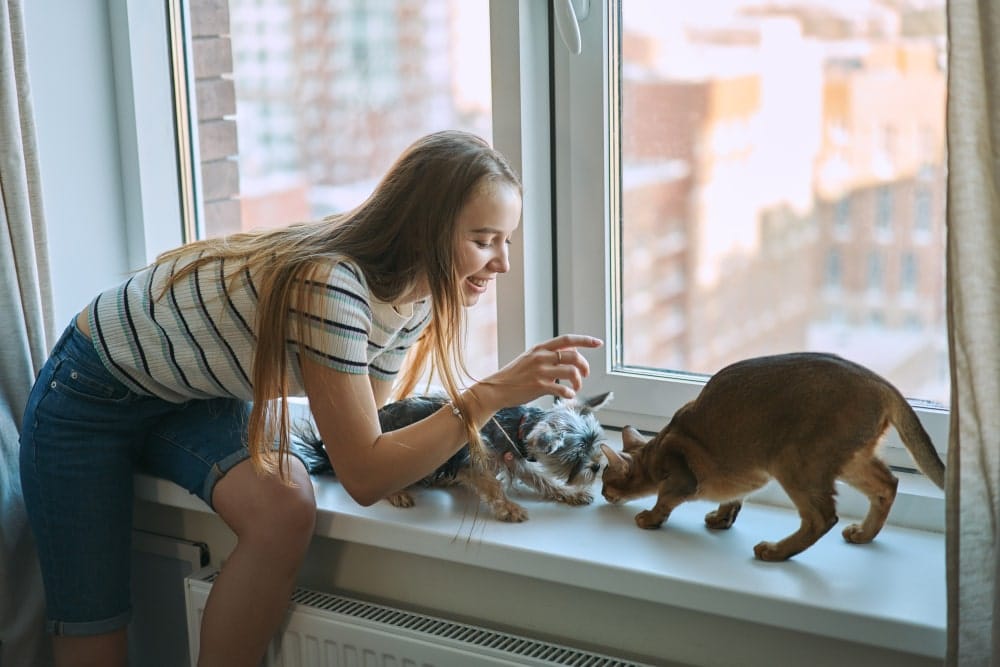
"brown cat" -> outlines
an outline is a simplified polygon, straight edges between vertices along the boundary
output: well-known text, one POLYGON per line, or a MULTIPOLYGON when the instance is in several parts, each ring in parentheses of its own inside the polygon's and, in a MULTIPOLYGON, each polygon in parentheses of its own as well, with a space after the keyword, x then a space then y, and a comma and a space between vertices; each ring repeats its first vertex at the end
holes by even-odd
POLYGON ((875 454, 876 445, 891 423, 921 470, 939 487, 944 488, 944 465, 910 405, 892 384, 865 367, 827 353, 793 353, 749 359, 732 364, 713 375, 696 398, 678 410, 669 423, 648 442, 631 426, 623 431, 624 450, 621 454, 602 444, 609 463, 604 471, 602 495, 612 504, 657 493, 656 505, 634 517, 640 528, 658 528, 676 507, 687 500, 706 499, 722 503, 704 518, 709 528, 728 529, 738 516, 744 497, 773 478, 781 485, 798 510, 802 521, 797 531, 777 542, 761 542, 753 548, 757 558, 767 561, 784 560, 808 548, 837 523, 834 481, 839 478, 864 493, 871 505, 862 523, 849 525, 842 533, 847 542, 868 544, 881 530, 895 498, 898 480, 875 454))

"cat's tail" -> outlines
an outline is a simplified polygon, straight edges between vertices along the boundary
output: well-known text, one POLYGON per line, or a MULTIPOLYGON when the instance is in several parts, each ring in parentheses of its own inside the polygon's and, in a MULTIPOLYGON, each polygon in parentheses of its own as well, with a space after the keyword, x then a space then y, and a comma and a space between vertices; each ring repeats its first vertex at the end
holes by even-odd
POLYGON ((310 421, 301 420, 292 425, 290 444, 290 452, 301 460, 310 474, 334 474, 334 470, 326 452, 323 442, 314 425, 310 421))
POLYGON ((916 413, 900 392, 892 388, 893 397, 890 403, 890 419, 904 444, 911 454, 920 470, 936 485, 943 490, 945 481, 945 466, 938 454, 930 437, 922 425, 916 413))

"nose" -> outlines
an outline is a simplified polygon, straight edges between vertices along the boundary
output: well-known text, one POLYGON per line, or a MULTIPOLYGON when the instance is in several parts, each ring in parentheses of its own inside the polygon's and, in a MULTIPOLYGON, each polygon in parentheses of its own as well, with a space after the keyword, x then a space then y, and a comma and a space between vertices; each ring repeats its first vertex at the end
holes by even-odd
POLYGON ((487 266, 492 271, 496 273, 504 273, 508 272, 510 268, 509 255, 509 246, 505 243, 501 243, 498 250, 491 259, 487 266))

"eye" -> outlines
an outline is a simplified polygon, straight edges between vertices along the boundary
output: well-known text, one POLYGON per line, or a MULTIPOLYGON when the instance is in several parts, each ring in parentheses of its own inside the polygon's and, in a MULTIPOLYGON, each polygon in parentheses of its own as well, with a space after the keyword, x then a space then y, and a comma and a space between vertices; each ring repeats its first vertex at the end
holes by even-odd
POLYGON ((478 240, 474 241, 475 245, 481 249, 485 249, 489 248, 491 244, 487 242, 486 242, 478 240))

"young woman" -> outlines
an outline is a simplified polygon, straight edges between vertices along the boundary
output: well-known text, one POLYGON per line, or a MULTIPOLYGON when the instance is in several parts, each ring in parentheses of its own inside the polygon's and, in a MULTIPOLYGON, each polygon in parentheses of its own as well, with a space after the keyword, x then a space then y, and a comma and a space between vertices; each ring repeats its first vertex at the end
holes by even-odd
POLYGON ((180 484, 209 503, 239 538, 216 582, 204 612, 199 665, 257 665, 281 620, 313 532, 316 508, 311 483, 300 460, 288 456, 288 397, 305 395, 340 481, 355 501, 366 506, 424 477, 471 440, 495 411, 549 394, 571 398, 590 369, 577 348, 602 344, 590 336, 562 335, 533 347, 493 375, 461 388, 463 309, 476 303, 494 277, 509 270, 508 245, 521 215, 521 183, 500 154, 474 135, 452 131, 428 135, 407 149, 364 203, 350 212, 315 223, 192 243, 163 254, 150 266, 94 299, 67 328, 36 382, 25 412, 21 440, 21 473, 27 510, 38 545, 57 665, 125 665, 133 472, 135 467, 180 484), (451 397, 452 404, 418 423, 382 434, 376 410, 393 396, 410 393, 428 363, 451 397))

